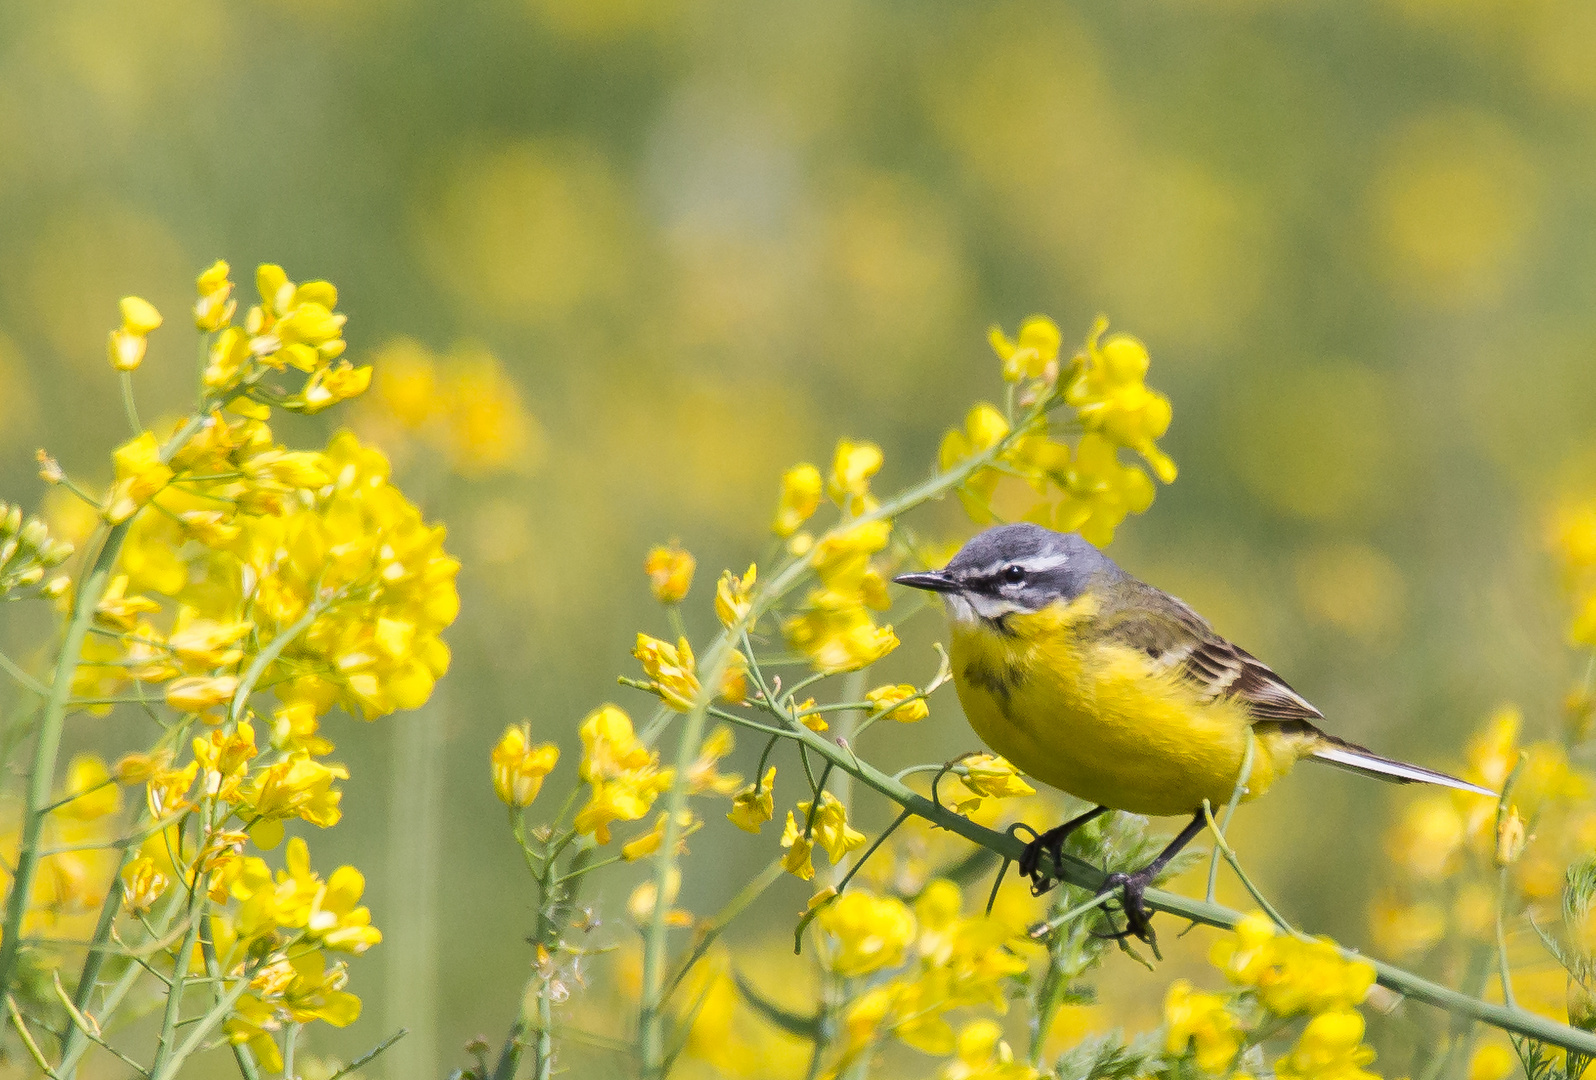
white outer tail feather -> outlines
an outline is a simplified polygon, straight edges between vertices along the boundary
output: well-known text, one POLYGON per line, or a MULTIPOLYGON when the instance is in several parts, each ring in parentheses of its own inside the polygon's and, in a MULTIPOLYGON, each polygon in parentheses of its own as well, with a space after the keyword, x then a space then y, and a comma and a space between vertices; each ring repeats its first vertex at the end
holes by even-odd
POLYGON ((1328 764, 1362 774, 1402 783, 1417 782, 1437 785, 1499 799, 1499 792, 1435 771, 1418 766, 1389 759, 1364 751, 1342 746, 1321 746, 1312 752, 1312 757, 1328 764))

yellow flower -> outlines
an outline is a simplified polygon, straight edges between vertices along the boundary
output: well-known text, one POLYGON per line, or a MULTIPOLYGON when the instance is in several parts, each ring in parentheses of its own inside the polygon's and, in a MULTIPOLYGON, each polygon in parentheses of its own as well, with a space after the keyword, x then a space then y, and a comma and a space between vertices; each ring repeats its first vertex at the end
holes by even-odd
POLYGON ((214 332, 224 327, 231 321, 237 305, 232 296, 233 284, 229 278, 230 268, 228 262, 218 260, 197 277, 196 286, 198 298, 194 307, 195 324, 197 329, 207 332, 214 332))
POLYGON ((652 592, 658 601, 665 604, 681 603, 689 591, 697 562, 692 555, 673 542, 670 546, 655 546, 648 552, 644 565, 644 570, 649 579, 652 592))
POLYGON ((1135 450, 1145 459, 1162 482, 1171 483, 1176 477, 1176 465, 1154 444, 1167 430, 1172 414, 1168 398, 1148 388, 1143 381, 1149 366, 1148 351, 1138 339, 1124 334, 1114 334, 1105 341, 1100 340, 1108 324, 1100 316, 1089 333, 1084 354, 1076 358, 1073 376, 1065 391, 1065 400, 1076 408, 1082 424, 1090 432, 1098 433, 1114 444, 1135 450))
MULTIPOLYGON (((825 849, 832 864, 837 863, 849 852, 863 846, 868 841, 866 836, 848 824, 846 807, 829 792, 822 792, 819 806, 814 811, 811 838, 825 849)), ((799 802, 796 810, 807 822, 811 809, 811 802, 799 802)))
POLYGON ((612 705, 604 705, 590 713, 579 728, 585 751, 578 772, 592 786, 589 801, 576 815, 573 825, 579 833, 594 836, 599 844, 610 842, 609 823, 619 820, 632 821, 641 819, 648 811, 659 794, 669 788, 674 778, 674 770, 657 768, 657 757, 637 740, 630 719, 625 712, 612 705))
MULTIPOLYGON (((621 851, 623 859, 627 861, 634 861, 655 853, 663 842, 666 826, 667 815, 662 813, 657 817, 653 830, 623 845, 621 851)), ((686 853, 685 837, 698 828, 698 822, 693 812, 684 810, 678 817, 678 831, 677 854, 686 853)))
POLYGON ((887 716, 901 723, 915 722, 926 718, 929 714, 928 704, 923 697, 917 697, 919 691, 914 686, 907 684, 884 685, 868 692, 865 697, 871 704, 869 715, 871 719, 887 716))
POLYGON ((112 766, 112 772, 119 784, 129 785, 147 782, 153 775, 169 766, 171 758, 170 750, 150 754, 135 752, 124 755, 112 766))
POLYGON ((1095 432, 1089 432, 1078 441, 1073 458, 1058 478, 1063 495, 1056 507, 1035 520, 1061 531, 1076 531, 1099 548, 1111 542, 1115 530, 1129 514, 1140 514, 1150 507, 1156 492, 1152 481, 1140 467, 1121 465, 1114 444, 1095 432))
POLYGON ((667 815, 662 813, 657 817, 653 830, 623 845, 621 849, 622 858, 627 861, 634 861, 656 852, 663 841, 667 815))
POLYGON ((63 797, 71 800, 60 807, 57 812, 66 817, 80 821, 92 821, 115 813, 120 807, 120 793, 110 771, 100 757, 90 754, 80 754, 73 757, 67 769, 66 791, 63 797))
POLYGON ((796 823, 793 813, 789 811, 785 822, 781 844, 788 850, 782 861, 783 870, 804 880, 810 880, 814 873, 812 858, 813 844, 811 840, 804 837, 802 828, 796 823))
POLYGON ((320 952, 312 950, 289 959, 279 960, 260 973, 251 984, 251 991, 240 998, 224 1027, 230 1043, 248 1046, 268 1072, 281 1072, 285 1063, 271 1033, 286 1023, 307 1023, 318 1019, 340 1028, 357 1020, 361 1011, 361 999, 343 989, 348 979, 346 965, 340 961, 328 969, 320 952))
POLYGON ((119 305, 122 318, 122 328, 129 333, 143 336, 160 327, 163 321, 161 315, 148 301, 136 296, 129 296, 122 298, 119 305))
POLYGON ((230 702, 238 689, 239 681, 236 676, 190 676, 174 680, 166 685, 165 696, 167 704, 180 712, 197 712, 230 702))
POLYGON ((1468 1069, 1468 1080, 1507 1080, 1515 1071, 1518 1064, 1515 1054, 1508 1047, 1496 1042, 1489 1042, 1478 1047, 1471 1058, 1468 1069))
POLYGON ((245 778, 249 764, 257 753, 252 725, 246 721, 240 721, 232 732, 214 730, 191 741, 195 760, 200 766, 201 792, 207 795, 215 796, 226 802, 237 802, 237 788, 245 778))
POLYGON ((289 700, 273 714, 271 729, 271 744, 274 749, 290 753, 302 750, 313 755, 327 754, 335 748, 330 741, 318 735, 319 725, 316 713, 316 706, 311 700, 289 700))
MULTIPOLYGON (((980 403, 966 415, 964 430, 952 429, 945 434, 939 448, 938 465, 943 472, 951 471, 964 461, 988 452, 1009 434, 1009 425, 1000 412, 990 404, 980 403)), ((982 468, 970 475, 957 489, 957 494, 973 521, 984 524, 996 520, 989 504, 1002 476, 996 469, 982 468)))
POLYGON ((652 687, 670 707, 680 712, 690 711, 700 688, 693 655, 689 644, 684 637, 674 646, 639 632, 633 654, 641 663, 652 687))
POLYGON ((869 481, 879 470, 883 463, 883 456, 879 446, 869 442, 855 442, 844 439, 839 441, 835 452, 832 470, 827 482, 827 493, 835 503, 849 513, 859 513, 866 509, 869 498, 869 481))
POLYGON ((969 794, 966 798, 955 798, 954 809, 961 814, 968 814, 978 808, 985 797, 998 799, 1034 795, 1035 791, 1005 758, 984 752, 962 760, 965 775, 954 778, 969 794))
POLYGON ((1056 324, 1046 316, 1031 316, 1022 323, 1016 341, 1010 341, 998 326, 994 325, 989 330, 989 342, 1002 362, 1003 378, 1012 383, 1022 379, 1043 377, 1051 370, 1056 373, 1062 336, 1056 324))
POLYGON ((152 905, 163 895, 169 883, 169 879, 156 865, 155 860, 147 856, 142 856, 130 862, 124 869, 122 873, 124 902, 128 911, 135 915, 147 913, 152 905))
POLYGON ((145 354, 147 335, 162 324, 162 318, 158 312, 147 300, 134 296, 126 296, 120 302, 122 327, 111 332, 108 343, 108 356, 115 370, 130 372, 138 368, 145 354))
POLYGON ((438 432, 455 472, 468 477, 481 477, 504 471, 528 471, 537 464, 544 452, 544 435, 535 418, 525 409, 518 386, 495 356, 478 345, 457 346, 449 360, 441 405, 443 423, 438 432))
POLYGON ((513 807, 522 808, 530 805, 536 797, 544 779, 554 768, 559 758, 559 748, 550 743, 534 748, 530 745, 530 725, 509 726, 491 753, 491 773, 495 791, 500 800, 513 807))
POLYGON ((969 1022, 958 1034, 955 1058, 946 1065, 941 1074, 941 1080, 1039 1080, 1042 1075, 1026 1063, 1015 1061, 1009 1044, 1001 1038, 1002 1030, 996 1022, 987 1018, 969 1022))
POLYGON ((104 515, 113 525, 125 521, 167 485, 174 475, 173 470, 160 460, 158 443, 153 433, 146 431, 113 451, 116 480, 107 499, 104 515))
POLYGON ((1224 999, 1217 995, 1193 990, 1189 982, 1182 979, 1170 984, 1164 1003, 1165 1024, 1167 1029, 1166 1048, 1169 1053, 1182 1054, 1194 1045, 1196 1062, 1203 1071, 1218 1074, 1227 1069, 1242 1047, 1242 1036, 1235 1019, 1226 1009, 1224 999))
POLYGON ((747 616, 751 606, 751 598, 757 576, 757 567, 751 563, 745 574, 740 578, 735 576, 728 570, 723 572, 717 585, 715 603, 717 616, 723 626, 730 627, 747 616))
POLYGON ((1365 961, 1344 959, 1331 941, 1323 938, 1309 941, 1277 934, 1272 923, 1261 913, 1253 913, 1238 923, 1233 937, 1220 939, 1211 949, 1210 959, 1234 983, 1255 988, 1263 1005, 1278 1017, 1349 1009, 1361 1002, 1376 979, 1374 968, 1365 961))
POLYGON ((819 470, 813 464, 801 463, 783 473, 780 498, 772 529, 777 536, 784 538, 791 537, 798 529, 817 509, 821 501, 823 484, 819 470))
POLYGON ((731 729, 723 725, 716 728, 702 743, 697 759, 688 768, 686 777, 689 793, 696 795, 708 792, 728 796, 737 791, 742 784, 742 777, 736 774, 721 774, 718 769, 718 762, 734 751, 735 741, 731 729))
POLYGON ((1275 1062, 1276 1076, 1284 1080, 1378 1080, 1377 1076, 1361 1068, 1375 1058, 1374 1050, 1361 1045, 1365 1022, 1360 1014, 1351 1010, 1337 1010, 1314 1016, 1304 1029, 1290 1052, 1275 1062))
POLYGON ((728 820, 744 831, 755 834, 761 831, 762 824, 773 817, 773 786, 777 767, 771 766, 757 784, 747 786, 734 797, 731 811, 727 815, 728 820))
POLYGON ((311 759, 307 753, 299 752, 252 775, 240 791, 240 798, 258 820, 265 822, 295 816, 321 828, 336 824, 341 818, 340 804, 342 792, 332 786, 334 781, 348 779, 348 770, 340 765, 329 766, 311 759))
POLYGON ((863 889, 853 889, 825 908, 818 919, 820 926, 836 940, 836 951, 828 958, 833 970, 845 977, 857 977, 883 968, 894 967, 903 962, 905 951, 915 939, 917 929, 914 915, 905 904, 893 897, 878 897, 863 889))
POLYGON ((736 705, 745 703, 748 696, 748 660, 740 650, 732 649, 729 654, 722 675, 718 696, 726 703, 736 705))
POLYGON ((162 768, 154 772, 147 781, 147 801, 151 816, 158 821, 170 815, 178 813, 192 805, 188 797, 198 770, 198 763, 192 761, 180 769, 162 768))

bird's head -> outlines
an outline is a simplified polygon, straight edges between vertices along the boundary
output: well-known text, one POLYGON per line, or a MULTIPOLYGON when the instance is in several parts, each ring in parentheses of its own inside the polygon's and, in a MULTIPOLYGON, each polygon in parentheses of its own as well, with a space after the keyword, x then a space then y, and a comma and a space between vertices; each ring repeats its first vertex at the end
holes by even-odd
POLYGON ((1010 614, 1038 612, 1055 603, 1075 600, 1093 580, 1105 574, 1122 575, 1115 563, 1076 533, 1060 533, 1031 523, 1017 523, 990 528, 970 540, 942 570, 897 575, 895 583, 943 594, 955 621, 997 621, 1010 614))

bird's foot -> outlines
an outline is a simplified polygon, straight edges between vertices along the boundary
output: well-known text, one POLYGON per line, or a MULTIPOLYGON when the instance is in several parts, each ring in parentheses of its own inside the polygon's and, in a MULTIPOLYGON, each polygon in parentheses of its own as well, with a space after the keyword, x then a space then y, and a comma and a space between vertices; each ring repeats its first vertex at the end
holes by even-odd
POLYGON ((1020 873, 1031 881, 1032 896, 1040 896, 1054 888, 1060 880, 1051 873, 1061 861, 1064 842, 1073 830, 1076 822, 1067 822, 1037 836, 1026 846, 1018 862, 1020 873), (1043 869, 1043 855, 1048 855, 1047 870, 1043 869))
POLYGON ((1155 936, 1151 926, 1151 911, 1147 908, 1144 897, 1145 891, 1152 883, 1155 870, 1150 866, 1134 873, 1116 872, 1107 876, 1097 894, 1100 897, 1120 892, 1120 906, 1126 922, 1125 930, 1096 936, 1117 940, 1132 936, 1156 948, 1155 936))

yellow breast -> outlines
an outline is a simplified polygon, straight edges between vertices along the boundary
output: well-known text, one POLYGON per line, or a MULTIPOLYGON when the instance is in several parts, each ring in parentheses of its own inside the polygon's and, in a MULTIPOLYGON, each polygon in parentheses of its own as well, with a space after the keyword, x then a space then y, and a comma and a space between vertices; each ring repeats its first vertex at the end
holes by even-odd
MULTIPOLYGON (((1204 798, 1216 806, 1230 799, 1241 769, 1250 722, 1242 707, 1231 700, 1202 701, 1193 685, 1173 672, 1155 670, 1145 653, 1087 632, 1097 606, 1086 597, 1036 613, 1010 615, 1002 632, 982 622, 954 624, 951 655, 958 697, 975 732, 993 749, 1030 776, 1094 804, 1149 815, 1189 814, 1200 810, 1204 798)), ((1271 733, 1258 736, 1247 795, 1254 798, 1288 770, 1305 748, 1298 739, 1271 733)))

